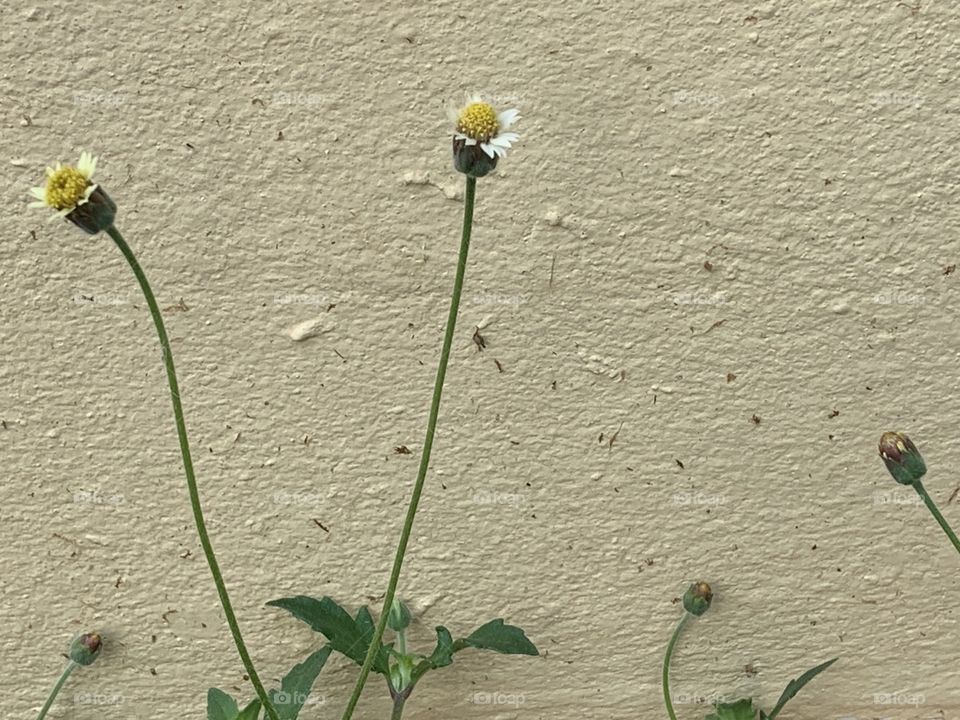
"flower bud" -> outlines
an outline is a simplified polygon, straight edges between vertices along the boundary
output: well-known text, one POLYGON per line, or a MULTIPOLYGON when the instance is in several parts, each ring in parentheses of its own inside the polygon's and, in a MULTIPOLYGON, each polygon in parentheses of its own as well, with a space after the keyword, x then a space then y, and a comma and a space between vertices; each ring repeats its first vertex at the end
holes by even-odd
POLYGON ((885 432, 881 437, 879 443, 879 453, 890 473, 897 482, 906 485, 912 485, 926 473, 926 466, 917 448, 911 440, 904 434, 895 432, 885 432))
POLYGON ((388 624, 391 629, 396 632, 400 632, 406 629, 410 624, 412 617, 411 613, 407 605, 398 599, 394 598, 388 616, 388 624))
POLYGON ((689 613, 696 616, 701 616, 709 609, 713 596, 709 583, 699 581, 691 585, 683 596, 683 605, 685 610, 689 613))
POLYGON ((96 659, 100 652, 102 647, 102 639, 100 635, 96 633, 87 633, 76 638, 71 644, 69 650, 69 656, 72 661, 78 665, 87 666, 91 665, 96 659))

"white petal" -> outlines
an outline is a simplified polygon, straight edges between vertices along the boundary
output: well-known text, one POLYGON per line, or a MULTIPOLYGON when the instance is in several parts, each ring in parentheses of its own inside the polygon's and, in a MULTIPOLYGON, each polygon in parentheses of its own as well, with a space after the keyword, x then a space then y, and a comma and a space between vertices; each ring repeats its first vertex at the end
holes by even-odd
POLYGON ((472 146, 477 144, 476 139, 459 132, 455 132, 454 139, 459 140, 463 140, 467 146, 472 146))
POLYGON ((83 151, 81 154, 77 169, 89 180, 95 171, 97 159, 88 152, 83 151))
POLYGON ((29 191, 31 195, 39 200, 44 201, 46 196, 45 188, 39 187, 32 187, 29 191))
POLYGON ((501 150, 495 146, 488 143, 481 143, 481 147, 485 154, 492 159, 492 158, 497 157, 502 157, 501 150))
POLYGON ((516 142, 519 138, 517 133, 508 132, 506 133, 501 133, 491 139, 491 143, 507 148, 511 147, 511 143, 516 142))
POLYGON ((40 208, 47 207, 47 203, 43 201, 33 201, 28 204, 28 207, 33 208, 40 208))
POLYGON ((497 119, 500 125, 504 130, 508 129, 520 118, 518 109, 514 108, 513 109, 509 109, 498 114, 497 119))

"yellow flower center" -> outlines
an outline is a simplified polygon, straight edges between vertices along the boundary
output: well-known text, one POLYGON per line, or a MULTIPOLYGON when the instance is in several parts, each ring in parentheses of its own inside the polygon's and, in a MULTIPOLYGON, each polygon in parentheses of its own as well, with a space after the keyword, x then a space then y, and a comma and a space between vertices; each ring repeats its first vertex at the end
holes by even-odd
POLYGON ((500 128, 496 113, 493 107, 486 103, 475 101, 460 111, 457 124, 457 131, 468 137, 481 142, 487 142, 499 132, 500 128))
POLYGON ((76 168, 68 166, 64 166, 55 171, 47 180, 45 188, 45 200, 49 206, 58 210, 63 210, 76 207, 77 203, 84 197, 87 188, 90 183, 87 177, 76 168))

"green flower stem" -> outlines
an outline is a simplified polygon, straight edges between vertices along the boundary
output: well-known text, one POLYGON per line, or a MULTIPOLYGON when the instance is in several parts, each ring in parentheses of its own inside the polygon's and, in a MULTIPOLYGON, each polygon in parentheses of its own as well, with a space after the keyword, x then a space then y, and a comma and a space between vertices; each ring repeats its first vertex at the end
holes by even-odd
POLYGON ((665 704, 670 720, 677 720, 673 706, 669 686, 669 670, 672 657, 675 647, 682 631, 689 620, 695 616, 685 611, 681 619, 676 627, 667 647, 662 670, 662 686, 665 704))
POLYGON ((350 720, 380 647, 394 598, 406 551, 427 473, 438 416, 443 385, 449 359, 465 274, 472 227, 475 200, 476 178, 467 175, 466 184, 462 233, 457 268, 443 343, 436 375, 423 449, 417 477, 407 511, 382 608, 374 636, 371 641, 358 678, 347 706, 341 720, 350 720))
POLYGON ((402 716, 403 711, 406 700, 406 695, 402 693, 397 695, 394 701, 391 716, 391 720, 400 720, 402 716))
POLYGON ((917 493, 918 493, 940 526, 951 541, 956 550, 960 553, 960 540, 950 526, 939 510, 936 504, 927 492, 921 481, 917 479, 912 484, 917 493))
POLYGON ((126 241, 113 225, 105 230, 121 251, 134 273, 148 305, 160 341, 173 407, 192 511, 200 541, 218 592, 225 616, 244 667, 267 714, 273 720, 280 720, 255 669, 243 639, 206 527, 194 471, 172 353, 160 310, 150 285, 140 265, 126 241))
POLYGON ((50 693, 36 720, 44 720, 62 688, 71 674, 79 665, 71 660, 67 664, 50 693))

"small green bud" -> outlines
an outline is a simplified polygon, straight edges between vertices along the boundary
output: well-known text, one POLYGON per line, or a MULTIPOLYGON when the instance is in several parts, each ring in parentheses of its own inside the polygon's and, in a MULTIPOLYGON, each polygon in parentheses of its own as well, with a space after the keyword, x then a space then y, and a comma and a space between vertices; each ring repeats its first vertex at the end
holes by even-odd
POLYGON ((396 632, 402 632, 409 626, 412 618, 411 612, 405 603, 395 598, 389 611, 388 620, 388 624, 391 629, 396 632))
POLYGON ((89 666, 97 659, 102 647, 102 639, 100 635, 96 633, 88 633, 80 636, 73 640, 69 649, 69 657, 75 663, 82 666, 89 666))
POLYGON ((699 581, 691 585, 683 596, 683 605, 685 610, 689 613, 696 616, 701 616, 709 609, 713 596, 710 585, 703 581, 699 581))
POLYGON ((926 466, 916 446, 906 435, 896 432, 885 432, 881 437, 879 443, 879 452, 889 472, 898 483, 906 485, 912 485, 926 473, 926 466))

